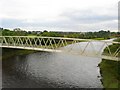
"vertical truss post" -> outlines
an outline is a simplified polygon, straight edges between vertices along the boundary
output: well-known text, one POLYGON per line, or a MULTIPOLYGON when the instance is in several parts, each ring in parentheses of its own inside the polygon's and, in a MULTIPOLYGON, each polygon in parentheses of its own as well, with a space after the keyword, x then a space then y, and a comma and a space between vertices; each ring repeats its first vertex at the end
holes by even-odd
POLYGON ((49 39, 51 48, 54 49, 55 49, 52 43, 52 39, 49 39))
POLYGON ((120 45, 119 48, 115 51, 116 52, 112 55, 116 57, 117 55, 118 53, 119 55, 120 49, 120 45))
POLYGON ((108 46, 107 42, 105 42, 106 44, 106 46, 110 55, 111 57, 112 55, 112 54, 110 50, 109 45, 108 46))
MULTIPOLYGON (((103 44, 99 50, 98 51, 97 55, 99 55, 101 50, 104 48, 105 44, 104 42, 103 44)), ((101 53, 102 53, 102 52, 101 51, 101 53)))
POLYGON ((90 42, 89 40, 87 44, 88 45, 86 45, 81 54, 82 55, 85 51, 90 42))
POLYGON ((5 45, 9 46, 7 41, 6 38, 7 37, 3 37, 4 42, 5 40, 5 45))
POLYGON ((97 53, 94 46, 92 42, 90 42, 91 48, 92 46, 93 52, 96 56, 97 54, 97 53))
POLYGON ((54 49, 58 48, 57 47, 56 42, 54 38, 50 38, 53 40, 55 46, 54 49))

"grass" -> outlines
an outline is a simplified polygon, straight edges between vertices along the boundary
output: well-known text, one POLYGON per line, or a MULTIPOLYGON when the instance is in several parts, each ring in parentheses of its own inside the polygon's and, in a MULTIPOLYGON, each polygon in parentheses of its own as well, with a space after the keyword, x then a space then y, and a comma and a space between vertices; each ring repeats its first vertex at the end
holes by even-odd
MULTIPOLYGON (((118 61, 107 60, 103 59, 101 63, 99 64, 101 73, 102 75, 102 79, 103 85, 106 90, 109 90, 111 88, 119 88, 120 90, 120 61, 116 62, 118 61)), ((114 45, 109 45, 110 50, 112 54, 118 49, 120 45, 118 44, 112 44, 114 45)), ((109 52, 107 48, 105 48, 103 54, 109 54, 109 52)), ((119 38, 113 41, 120 42, 120 38, 119 38)), ((119 57, 120 53, 116 56, 119 57)))
POLYGON ((93 40, 107 40, 104 38, 93 38, 93 40))
POLYGON ((106 88, 106 90, 108 90, 108 88, 119 88, 120 90, 120 60, 119 62, 108 60, 103 59, 101 63, 99 64, 101 73, 102 75, 102 80, 104 88, 106 88))
MULTIPOLYGON (((114 54, 116 50, 120 47, 120 44, 112 44, 114 45, 109 45, 110 50, 112 55, 114 54)), ((103 54, 105 55, 109 55, 110 54, 108 48, 105 48, 103 54)), ((117 56, 118 58, 118 56, 120 53, 118 53, 117 56)))
POLYGON ((120 42, 120 38, 118 38, 113 41, 120 42))
POLYGON ((2 48, 2 60, 4 60, 8 58, 12 57, 16 55, 25 55, 36 52, 38 51, 29 50, 15 49, 6 48, 2 48))
MULTIPOLYGON (((113 44, 108 46, 110 50, 112 55, 114 54, 116 50, 120 47, 120 44, 113 44)), ((110 54, 108 49, 107 46, 104 50, 103 54, 105 55, 109 55, 110 54)), ((120 38, 116 39, 113 41, 120 42, 120 38)), ((120 48, 118 51, 119 53, 117 54, 117 58, 120 54, 120 52, 119 52, 120 48)))

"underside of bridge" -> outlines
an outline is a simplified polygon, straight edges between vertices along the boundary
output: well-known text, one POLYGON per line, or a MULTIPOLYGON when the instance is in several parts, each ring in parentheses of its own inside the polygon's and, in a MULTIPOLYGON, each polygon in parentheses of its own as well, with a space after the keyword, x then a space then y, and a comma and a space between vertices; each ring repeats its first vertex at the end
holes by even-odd
POLYGON ((118 54, 119 56, 120 50, 120 44, 119 42, 107 41, 101 41, 85 39, 68 38, 54 37, 47 37, 31 36, 0 36, 0 43, 1 43, 0 47, 13 48, 23 49, 34 50, 40 51, 55 52, 59 52, 72 53, 82 55, 84 56, 101 57, 105 59, 115 60, 118 61, 119 59, 118 54), (114 51, 109 48, 109 45, 114 45, 112 44, 117 45, 118 45, 118 48, 115 50, 114 51), (103 52, 105 48, 107 49, 107 53, 103 53, 103 52))

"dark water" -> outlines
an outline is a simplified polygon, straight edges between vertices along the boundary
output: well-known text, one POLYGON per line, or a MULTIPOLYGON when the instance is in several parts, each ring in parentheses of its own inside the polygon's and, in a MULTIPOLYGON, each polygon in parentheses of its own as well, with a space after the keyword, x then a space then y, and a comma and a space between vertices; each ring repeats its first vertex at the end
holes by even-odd
POLYGON ((0 89, 2 89, 2 59, 0 57, 0 89))
POLYGON ((0 48, 0 90, 2 89, 2 48, 0 48))
POLYGON ((2 61, 3 71, 3 79, 2 83, 4 88, 64 88, 62 87, 67 88, 101 88, 103 87, 100 80, 99 75, 100 77, 100 71, 98 65, 101 61, 101 58, 87 57, 78 55, 74 55, 66 53, 54 53, 42 52, 39 52, 31 54, 27 55, 24 55, 12 57, 6 60, 4 60, 2 61))

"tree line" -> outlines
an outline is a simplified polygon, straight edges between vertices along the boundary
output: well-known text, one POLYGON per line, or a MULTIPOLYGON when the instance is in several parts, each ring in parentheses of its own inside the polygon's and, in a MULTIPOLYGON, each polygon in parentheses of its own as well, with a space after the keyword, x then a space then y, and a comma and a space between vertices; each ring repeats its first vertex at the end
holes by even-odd
POLYGON ((107 31, 101 30, 97 32, 64 32, 60 31, 62 32, 50 31, 45 30, 43 31, 29 31, 21 30, 20 28, 16 28, 12 30, 1 28, 0 29, 1 35, 4 36, 39 36, 54 37, 60 37, 75 38, 87 39, 91 39, 100 38, 107 39, 115 37, 120 37, 120 32, 110 32, 109 30, 107 31))

